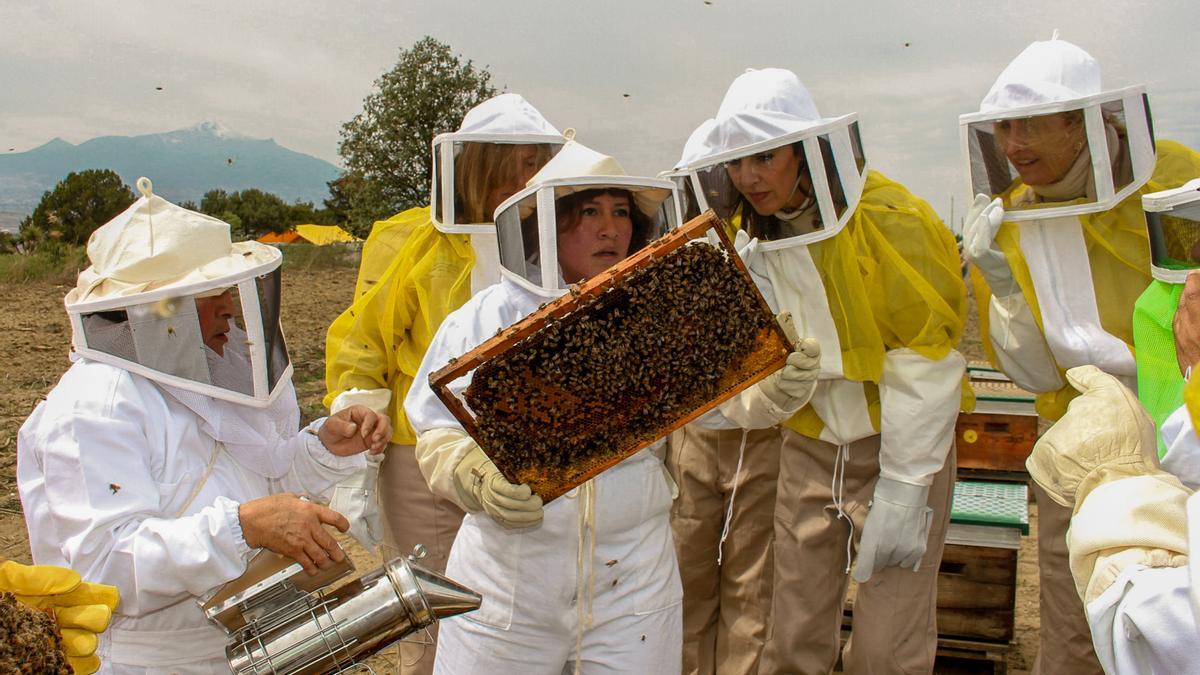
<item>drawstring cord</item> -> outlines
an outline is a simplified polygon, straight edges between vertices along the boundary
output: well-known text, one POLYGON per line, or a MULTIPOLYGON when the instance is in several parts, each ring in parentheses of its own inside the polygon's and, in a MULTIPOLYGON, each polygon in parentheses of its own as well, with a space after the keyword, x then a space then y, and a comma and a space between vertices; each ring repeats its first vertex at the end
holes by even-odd
POLYGON ((838 519, 845 519, 849 525, 850 531, 846 546, 846 562, 845 573, 849 575, 851 568, 852 544, 855 530, 853 521, 844 510, 844 481, 846 470, 846 464, 849 460, 849 444, 838 445, 831 485, 833 502, 838 514, 838 519))
POLYGON ((728 537, 737 490, 740 483, 745 449, 748 435, 748 431, 742 428, 742 434, 740 443, 738 460, 734 478, 734 483, 723 525, 718 547, 718 552, 717 563, 719 567, 722 564, 723 554, 723 545, 728 537))
POLYGON ((580 675, 581 669, 583 636, 585 629, 593 623, 593 608, 595 581, 594 565, 596 540, 595 533, 595 486, 593 480, 588 480, 580 486, 579 491, 576 495, 569 495, 569 498, 581 497, 579 509, 577 560, 577 586, 576 590, 577 616, 576 654, 574 670, 575 675, 580 675), (585 541, 587 551, 585 560, 585 541))

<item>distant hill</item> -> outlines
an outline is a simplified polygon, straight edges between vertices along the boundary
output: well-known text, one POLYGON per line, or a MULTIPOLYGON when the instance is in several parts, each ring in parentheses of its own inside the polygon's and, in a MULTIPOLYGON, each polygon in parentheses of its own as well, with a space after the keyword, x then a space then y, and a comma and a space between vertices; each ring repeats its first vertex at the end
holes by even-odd
POLYGON ((209 121, 193 127, 157 134, 128 137, 120 136, 100 137, 75 145, 58 138, 27 152, 0 154, 0 212, 28 214, 34 209, 44 193, 70 172, 94 168, 115 170, 132 189, 139 176, 147 176, 153 181, 155 193, 171 201, 193 200, 198 203, 204 193, 216 187, 231 191, 256 188, 275 194, 289 202, 300 200, 313 202, 317 207, 328 194, 327 182, 340 175, 337 167, 323 160, 282 147, 273 140, 251 138, 229 131, 209 121))

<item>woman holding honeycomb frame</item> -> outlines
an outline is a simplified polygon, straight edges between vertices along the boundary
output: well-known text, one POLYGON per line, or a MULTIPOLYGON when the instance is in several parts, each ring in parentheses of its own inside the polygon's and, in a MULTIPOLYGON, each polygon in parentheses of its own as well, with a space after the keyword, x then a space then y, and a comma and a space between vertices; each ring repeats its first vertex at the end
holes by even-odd
MULTIPOLYGON (((430 388, 414 387, 404 405, 417 435, 417 458, 432 490, 468 511, 447 564, 485 597, 480 611, 442 624, 435 672, 562 673, 574 662, 575 672, 678 673, 680 668, 680 585, 668 519, 672 490, 654 443, 544 507, 528 485, 511 485, 430 388)), ((627 176, 616 161, 571 141, 529 182, 529 187, 502 204, 496 215, 503 278, 446 318, 416 376, 421 379, 536 310, 539 305, 568 292, 568 285, 599 274, 678 223, 679 215, 670 181, 627 176)), ((791 365, 747 391, 785 388, 807 401, 796 381, 808 381, 801 368, 791 365)), ((465 377, 450 386, 458 396, 469 383, 465 377)))

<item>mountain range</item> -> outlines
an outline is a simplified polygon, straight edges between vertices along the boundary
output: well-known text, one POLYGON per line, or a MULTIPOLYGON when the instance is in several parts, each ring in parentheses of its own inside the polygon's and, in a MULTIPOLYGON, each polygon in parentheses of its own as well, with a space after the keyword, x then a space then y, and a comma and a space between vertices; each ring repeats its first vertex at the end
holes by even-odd
POLYGON ((29 214, 34 209, 45 191, 50 190, 70 172, 88 169, 113 169, 132 188, 140 175, 152 179, 155 193, 173 202, 191 200, 198 203, 205 192, 218 187, 230 192, 253 188, 272 193, 289 202, 308 201, 318 206, 328 195, 327 182, 339 176, 340 170, 329 162, 282 147, 271 139, 258 139, 241 135, 209 121, 192 127, 151 135, 98 137, 76 145, 57 138, 26 152, 0 154, 0 211, 9 216, 29 214))

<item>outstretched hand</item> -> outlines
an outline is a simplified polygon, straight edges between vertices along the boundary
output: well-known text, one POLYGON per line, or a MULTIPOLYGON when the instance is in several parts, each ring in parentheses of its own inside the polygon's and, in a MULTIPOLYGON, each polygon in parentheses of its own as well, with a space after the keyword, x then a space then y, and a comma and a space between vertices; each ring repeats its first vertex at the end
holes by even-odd
POLYGON ((365 451, 372 455, 380 454, 385 450, 392 434, 390 421, 386 416, 380 415, 364 405, 352 405, 329 416, 318 430, 318 437, 324 445, 333 455, 348 456, 365 451))
POLYGON ((322 525, 331 525, 344 533, 350 526, 346 518, 332 509, 300 498, 297 494, 281 493, 242 503, 239 509, 239 517, 244 539, 250 548, 265 548, 298 561, 310 575, 344 559, 345 555, 334 538, 322 525))

